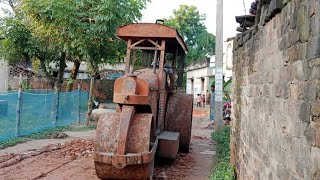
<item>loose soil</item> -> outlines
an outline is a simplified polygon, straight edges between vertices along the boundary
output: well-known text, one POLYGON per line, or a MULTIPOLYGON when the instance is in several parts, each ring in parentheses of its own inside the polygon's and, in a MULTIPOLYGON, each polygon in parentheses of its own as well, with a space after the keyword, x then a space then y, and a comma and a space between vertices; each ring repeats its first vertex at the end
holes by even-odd
MULTIPOLYGON (((79 180, 97 179, 92 158, 94 131, 87 131, 85 132, 64 132, 69 136, 65 139, 35 140, 2 150, 0 152, 0 179, 29 179, 68 180, 72 179, 79 180)), ((210 139, 212 130, 209 126, 208 112, 208 108, 195 108, 194 112, 191 145, 190 153, 179 153, 176 160, 171 162, 157 159, 155 164, 154 177, 155 180, 166 179, 171 180, 175 179, 177 180, 184 179, 191 180, 208 179, 210 174, 213 156, 215 155, 214 146, 210 139)))

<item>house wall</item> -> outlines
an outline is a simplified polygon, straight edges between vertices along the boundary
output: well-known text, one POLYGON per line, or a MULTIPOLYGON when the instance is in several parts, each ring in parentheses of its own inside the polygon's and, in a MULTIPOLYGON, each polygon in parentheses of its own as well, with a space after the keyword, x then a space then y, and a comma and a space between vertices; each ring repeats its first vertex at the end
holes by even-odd
POLYGON ((256 25, 250 30, 236 37, 234 47, 232 117, 231 144, 231 160, 236 169, 238 180, 257 180, 261 179, 284 180, 291 179, 320 180, 320 174, 320 57, 320 0, 271 0, 270 5, 263 6, 260 24, 256 25))
POLYGON ((0 60, 0 91, 6 91, 8 88, 8 76, 9 72, 8 71, 8 67, 7 63, 3 60, 0 60))
POLYGON ((210 68, 200 68, 202 69, 197 69, 191 70, 187 72, 187 86, 186 93, 189 94, 193 94, 195 98, 197 94, 206 94, 206 90, 211 90, 210 89, 208 89, 209 80, 209 77, 207 77, 208 73, 208 72, 210 68), (202 83, 201 79, 204 79, 203 89, 201 89, 202 83), (192 87, 192 83, 191 79, 193 79, 193 90, 192 87))

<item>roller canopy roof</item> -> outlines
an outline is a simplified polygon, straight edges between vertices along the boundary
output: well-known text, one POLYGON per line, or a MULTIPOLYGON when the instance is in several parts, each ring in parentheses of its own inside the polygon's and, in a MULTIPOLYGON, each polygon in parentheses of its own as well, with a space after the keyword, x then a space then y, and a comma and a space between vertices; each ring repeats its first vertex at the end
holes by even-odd
POLYGON ((157 41, 158 41, 160 45, 161 40, 166 40, 166 52, 175 52, 179 47, 179 50, 183 50, 185 54, 186 54, 188 50, 186 45, 182 38, 176 30, 168 26, 162 24, 146 23, 134 23, 136 24, 131 24, 119 27, 117 30, 117 36, 122 39, 126 41, 128 41, 128 39, 132 39, 132 41, 137 41, 144 38, 151 39, 157 41))

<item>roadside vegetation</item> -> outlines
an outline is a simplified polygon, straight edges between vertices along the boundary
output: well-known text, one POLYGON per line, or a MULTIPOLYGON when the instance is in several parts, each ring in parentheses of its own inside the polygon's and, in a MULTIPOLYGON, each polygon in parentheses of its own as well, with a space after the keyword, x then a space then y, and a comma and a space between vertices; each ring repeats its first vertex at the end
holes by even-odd
POLYGON ((210 177, 211 180, 235 180, 236 178, 235 174, 234 169, 230 164, 230 127, 228 126, 224 126, 226 127, 223 127, 219 130, 212 133, 212 140, 216 142, 216 147, 217 157, 214 163, 215 163, 213 170, 210 177))
POLYGON ((16 144, 23 143, 30 140, 41 139, 51 139, 56 134, 68 131, 71 132, 82 132, 92 130, 96 128, 96 126, 95 125, 87 126, 82 125, 80 126, 76 126, 58 127, 49 129, 38 133, 34 133, 30 135, 26 136, 18 137, 4 141, 0 142, 0 149, 4 149, 8 147, 15 146, 16 144))

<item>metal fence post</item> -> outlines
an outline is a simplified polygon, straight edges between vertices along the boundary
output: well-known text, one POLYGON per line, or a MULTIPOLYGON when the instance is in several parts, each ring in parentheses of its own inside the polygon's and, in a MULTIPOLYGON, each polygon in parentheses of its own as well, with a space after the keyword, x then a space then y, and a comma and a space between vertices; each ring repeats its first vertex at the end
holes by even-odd
POLYGON ((17 101, 16 116, 16 136, 17 138, 20 134, 20 125, 21 117, 20 119, 21 111, 21 105, 22 101, 21 103, 22 95, 22 75, 20 72, 19 83, 18 97, 17 101))
POLYGON ((80 114, 80 105, 81 91, 80 80, 78 83, 78 123, 80 124, 81 123, 80 114))
POLYGON ((59 100, 60 96, 59 98, 59 92, 57 91, 56 90, 55 95, 56 99, 55 100, 56 104, 55 105, 56 110, 55 108, 55 128, 57 126, 58 120, 59 106, 59 100))

